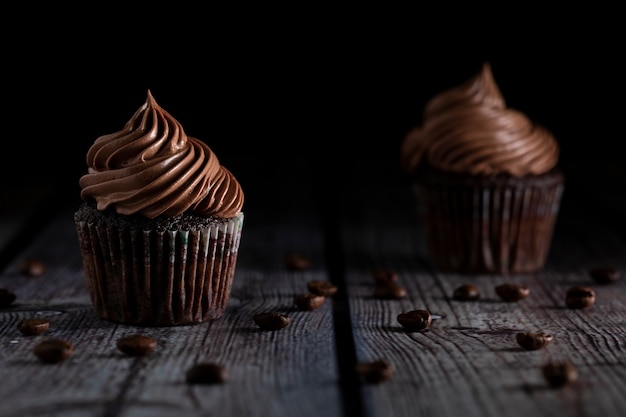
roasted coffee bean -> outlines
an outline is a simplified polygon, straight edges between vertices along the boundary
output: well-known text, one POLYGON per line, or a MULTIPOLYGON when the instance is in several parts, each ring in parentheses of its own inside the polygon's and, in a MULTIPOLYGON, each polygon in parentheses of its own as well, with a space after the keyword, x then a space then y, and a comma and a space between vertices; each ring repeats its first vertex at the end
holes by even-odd
POLYGON ((19 321, 17 325, 17 329, 23 334, 28 336, 37 335, 44 333, 49 329, 49 321, 45 319, 24 319, 19 321))
POLYGON ((264 312, 253 315, 254 322, 263 330, 279 330, 284 328, 290 324, 291 319, 287 315, 277 312, 264 312))
POLYGON ((454 300, 465 301, 471 301, 476 300, 480 298, 480 293, 479 289, 475 286, 471 284, 465 284, 456 288, 453 292, 452 297, 454 300))
POLYGON ((318 280, 312 280, 307 282, 307 288, 310 293, 327 297, 333 296, 337 292, 338 288, 336 285, 328 281, 318 280))
POLYGON ((589 274, 594 281, 599 284, 610 284, 615 282, 619 280, 620 276, 620 271, 614 268, 610 267, 599 267, 588 270, 589 274))
POLYGON ((551 387, 561 387, 569 384, 577 380, 578 376, 576 368, 568 361, 561 362, 550 362, 542 367, 542 372, 545 379, 551 387))
POLYGON ((311 266, 311 262, 309 258, 305 255, 301 253, 295 252, 290 252, 285 255, 284 260, 285 265, 289 270, 296 271, 301 271, 309 269, 311 266))
POLYGON ((15 300, 17 295, 7 289, 3 288, 0 288, 0 308, 5 308, 12 304, 15 300))
POLYGON ((214 384, 226 382, 228 378, 228 373, 224 366, 213 363, 198 363, 189 368, 186 373, 186 382, 190 384, 214 384))
POLYGON ((382 284, 376 285, 373 295, 375 298, 382 299, 401 299, 406 298, 407 294, 407 290, 402 286, 396 283, 390 283, 386 284, 382 284))
POLYGON ((306 294, 302 294, 294 297, 294 303, 298 309, 306 311, 310 311, 315 310, 322 306, 325 301, 325 297, 321 295, 312 294, 308 293, 306 294))
POLYGON ((151 353, 156 349, 157 343, 157 339, 141 334, 133 334, 118 338, 116 342, 116 347, 122 352, 130 356, 145 356, 151 353))
POLYGON ((41 260, 34 258, 26 258, 21 261, 18 268, 20 273, 24 275, 33 277, 40 276, 44 274, 46 270, 46 266, 41 260))
POLYGON ((580 285, 576 285, 571 287, 567 290, 565 299, 565 303, 568 308, 575 309, 581 309, 586 308, 592 306, 595 302, 595 294, 594 290, 588 287, 580 285))
POLYGON ((432 322, 432 317, 429 311, 423 310, 418 309, 398 314, 397 320, 405 329, 413 331, 421 331, 429 329, 432 322))
POLYGON ((519 345, 523 348, 527 350, 537 350, 547 346, 552 342, 553 336, 549 334, 541 332, 534 333, 532 332, 521 332, 516 334, 516 340, 519 345))
POLYGON ((74 351, 73 346, 70 342, 62 339, 50 339, 41 342, 34 346, 33 352, 40 360, 46 363, 57 363, 62 362, 70 358, 74 351))
POLYGON ((365 382, 372 383, 380 383, 388 380, 394 375, 394 368, 387 360, 376 360, 374 361, 357 363, 355 367, 356 373, 363 378, 365 382))
POLYGON ((384 285, 388 284, 397 283, 398 281, 398 275, 395 271, 387 269, 380 268, 376 268, 372 270, 372 276, 376 284, 384 285))
POLYGON ((504 301, 509 302, 517 302, 526 298, 527 298, 530 292, 528 287, 515 284, 502 284, 495 287, 495 291, 498 296, 504 301))

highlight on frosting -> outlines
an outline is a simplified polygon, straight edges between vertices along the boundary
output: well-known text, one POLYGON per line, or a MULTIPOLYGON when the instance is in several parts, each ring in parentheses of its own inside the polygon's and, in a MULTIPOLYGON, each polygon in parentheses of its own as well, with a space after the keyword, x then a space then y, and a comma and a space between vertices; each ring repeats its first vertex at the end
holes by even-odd
POLYGON ((407 134, 401 146, 401 166, 408 173, 414 173, 422 163, 442 171, 478 175, 494 175, 504 173, 517 177, 532 174, 541 174, 549 171, 557 165, 559 154, 559 147, 554 137, 547 129, 533 122, 526 116, 517 110, 507 107, 500 91, 493 77, 489 62, 483 64, 481 71, 462 85, 452 88, 437 95, 428 102, 423 113, 422 125, 414 128, 407 134))
POLYGON ((97 138, 88 151, 86 158, 88 173, 80 177, 81 197, 84 201, 95 201, 99 210, 113 208, 120 214, 126 215, 141 214, 149 218, 161 216, 174 216, 188 211, 200 216, 231 218, 239 214, 244 203, 244 195, 239 183, 230 171, 221 165, 217 157, 205 143, 186 134, 181 124, 158 104, 148 90, 147 99, 120 131, 97 138))

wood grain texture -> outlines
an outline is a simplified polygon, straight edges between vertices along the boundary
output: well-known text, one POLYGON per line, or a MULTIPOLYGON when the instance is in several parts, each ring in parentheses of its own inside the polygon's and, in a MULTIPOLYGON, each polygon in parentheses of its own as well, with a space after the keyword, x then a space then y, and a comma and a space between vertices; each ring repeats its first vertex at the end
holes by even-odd
POLYGON ((142 328, 106 322, 95 316, 86 290, 70 205, 15 252, 0 273, 0 287, 16 292, 16 303, 0 312, 0 417, 49 416, 259 416, 391 417, 416 416, 484 417, 623 416, 626 405, 626 278, 608 286, 593 283, 586 271, 595 266, 612 266, 626 273, 626 230, 615 216, 616 208, 602 210, 610 201, 610 187, 603 188, 600 199, 588 198, 593 189, 585 178, 570 176, 545 271, 508 277, 440 273, 430 268, 410 184, 401 181, 394 171, 365 160, 348 174, 337 165, 318 167, 293 158, 262 179, 273 183, 272 188, 256 187, 264 162, 250 160, 245 220, 234 284, 226 313, 220 319, 193 326, 142 328), (341 291, 318 310, 306 312, 294 309, 293 296, 306 292, 306 282, 313 279, 334 280, 341 291), (36 342, 58 336, 74 343, 75 354, 65 363, 44 366, 31 352, 36 342), (202 360, 224 364, 230 377, 224 385, 192 386, 185 383, 185 371, 202 360), (374 299, 373 268, 395 269, 409 296, 401 300, 374 299), (561 389, 549 388, 539 368, 550 360, 571 360, 579 372, 579 381, 561 389), (117 338, 138 331, 157 338, 157 350, 147 357, 127 357, 115 348, 117 338), (396 371, 390 380, 380 384, 364 384, 353 371, 357 361, 388 359, 396 371), (407 333, 397 322, 398 313, 422 308, 445 317, 434 321, 429 332, 407 333), (598 296, 594 306, 585 310, 571 310, 564 307, 565 290, 575 284, 592 285, 598 296), (262 332, 251 319, 255 313, 272 310, 287 313, 293 320, 286 329, 262 332), (516 344, 515 333, 529 330, 550 332, 555 338, 551 345, 538 351, 525 351, 516 344), (530 297, 517 303, 504 303, 493 292, 497 283, 521 283, 530 287, 530 297), (31 317, 47 317, 51 322, 50 331, 40 336, 23 336, 16 328, 18 320, 31 317), (22 277, 16 268, 21 259, 32 256, 44 260, 48 269, 42 277, 22 277), (283 256, 292 250, 308 255, 313 268, 299 272, 285 269, 283 256), (479 288, 482 297, 473 303, 451 300, 455 287, 470 282, 479 288))
POLYGON ((522 274, 509 277, 440 273, 430 268, 424 244, 422 225, 419 221, 410 187, 391 182, 387 187, 379 187, 375 196, 367 195, 363 189, 356 189, 347 199, 371 208, 360 217, 345 218, 341 236, 346 258, 346 278, 358 361, 385 359, 392 363, 396 371, 394 377, 384 384, 364 386, 365 414, 372 416, 453 416, 475 417, 494 416, 623 416, 626 411, 626 309, 626 283, 623 279, 612 285, 596 285, 586 273, 590 268, 605 265, 626 271, 626 240, 617 231, 598 221, 593 212, 584 211, 590 202, 574 194, 564 201, 548 263, 544 271, 534 274, 522 274), (398 273, 400 282, 408 290, 408 298, 400 300, 380 300, 373 298, 374 283, 371 271, 375 267, 391 268, 398 273), (578 369, 579 381, 561 389, 549 388, 541 372, 541 366, 547 362, 569 359, 578 369), (429 332, 407 333, 397 322, 397 314, 416 309, 425 309, 445 317, 434 321, 429 332), (570 310, 564 306, 566 288, 576 284, 590 285, 598 296, 595 305, 585 310, 570 310), (551 345, 538 351, 526 351, 517 344, 514 334, 524 331, 545 331, 555 336, 551 345), (496 285, 510 282, 528 286, 531 292, 528 298, 516 303, 502 302, 493 290, 496 285), (454 301, 451 297, 455 287, 471 282, 482 292, 479 301, 454 301))
POLYGON ((289 208, 301 204, 307 193, 299 195, 288 188, 282 213, 272 212, 260 202, 250 202, 253 209, 245 220, 235 278, 227 310, 218 320, 191 326, 145 328, 116 324, 99 319, 92 310, 85 283, 72 216, 73 206, 63 211, 7 266, 0 276, 0 287, 15 291, 17 298, 13 305, 0 311, 0 374, 5 377, 0 389, 0 417, 46 416, 202 416, 211 415, 234 416, 342 416, 341 394, 339 388, 333 329, 333 302, 330 298, 316 311, 299 311, 293 307, 293 296, 307 292, 306 282, 313 279, 326 280, 321 231, 316 213, 289 208), (57 364, 41 364, 31 351, 36 343, 53 336, 72 341, 75 347, 74 355, 65 362, 57 364), (215 362, 226 366, 229 381, 220 385, 194 386, 185 383, 185 371, 194 364, 203 361, 215 362), (158 339, 156 351, 146 357, 128 357, 116 349, 115 341, 120 337, 137 331, 158 339), (282 311, 293 319, 288 327, 279 331, 261 331, 251 319, 255 313, 269 310, 282 311), (51 323, 48 333, 28 337, 19 333, 16 326, 20 318, 47 317, 51 323), (20 276, 17 266, 20 259, 31 256, 41 258, 47 265, 46 275, 39 277, 20 276), (312 268, 305 271, 291 271, 284 268, 283 257, 288 251, 298 251, 312 258, 312 268))

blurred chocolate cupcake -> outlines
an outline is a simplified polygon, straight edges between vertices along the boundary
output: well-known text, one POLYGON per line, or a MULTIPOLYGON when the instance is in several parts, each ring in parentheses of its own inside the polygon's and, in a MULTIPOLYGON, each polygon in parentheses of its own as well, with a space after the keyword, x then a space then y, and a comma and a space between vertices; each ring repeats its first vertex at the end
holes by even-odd
POLYGON ((411 130, 404 139, 401 149, 401 165, 412 181, 419 211, 423 216, 427 242, 428 255, 434 267, 443 272, 498 274, 510 274, 536 272, 544 268, 549 251, 564 188, 564 176, 558 165, 560 149, 553 135, 545 128, 534 123, 521 112, 507 107, 499 89, 494 80, 489 63, 484 63, 481 70, 465 83, 436 95, 427 103, 422 120, 422 125, 411 130))

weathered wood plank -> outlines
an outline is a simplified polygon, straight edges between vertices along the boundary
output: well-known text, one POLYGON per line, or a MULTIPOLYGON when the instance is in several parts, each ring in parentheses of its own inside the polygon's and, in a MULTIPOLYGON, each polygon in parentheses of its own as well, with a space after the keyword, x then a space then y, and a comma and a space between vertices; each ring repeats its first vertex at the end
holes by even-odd
POLYGON ((291 179, 273 191, 283 206, 267 206, 262 200, 249 200, 235 278, 229 303, 224 316, 211 322, 190 326, 154 328, 141 328, 110 323, 96 317, 90 304, 82 270, 72 217, 73 207, 66 209, 51 223, 0 273, 0 287, 10 289, 18 295, 12 307, 0 310, 0 373, 6 378, 0 386, 0 417, 32 416, 188 416, 212 415, 235 416, 342 416, 342 403, 336 359, 333 328, 333 303, 331 298, 317 311, 297 311, 293 305, 293 296, 307 292, 306 281, 313 279, 327 279, 323 255, 323 235, 319 222, 305 189, 295 187, 291 179), (75 344, 75 352, 69 360, 61 364, 43 365, 32 353, 33 345, 48 337, 61 337, 75 344), (185 383, 185 372, 193 364, 201 361, 217 362, 226 366, 230 378, 225 384, 210 386, 191 386, 185 383), (114 347, 118 337, 138 331, 158 339, 158 347, 151 356, 139 358, 126 357, 114 347), (252 320, 254 313, 268 310, 286 312, 293 320, 287 328, 273 332, 260 330, 252 320), (28 317, 48 317, 52 324, 47 334, 27 337, 20 334, 16 327, 18 320, 28 317), (46 275, 39 277, 22 277, 16 269, 20 259, 31 256, 42 259, 47 265, 46 275), (305 271, 291 271, 284 268, 283 255, 291 251, 298 251, 312 258, 312 268, 305 271))
POLYGON ((527 416, 586 415, 623 416, 626 409, 624 393, 626 386, 626 281, 606 286, 595 285, 587 275, 588 268, 604 265, 626 271, 626 244, 624 237, 594 219, 575 198, 565 201, 548 264, 544 272, 510 277, 436 273, 427 264, 420 223, 415 214, 410 187, 383 172, 375 172, 380 177, 389 179, 387 186, 377 187, 375 194, 358 188, 346 197, 354 206, 363 208, 360 214, 346 217, 341 236, 346 253, 346 277, 358 360, 388 359, 397 371, 392 379, 382 384, 364 386, 363 397, 367 400, 366 416, 527 416), (409 295, 403 300, 380 300, 373 298, 374 283, 371 271, 375 266, 396 270, 409 295), (562 389, 549 389, 539 369, 548 360, 570 359, 579 370, 579 382, 562 389), (431 331, 423 333, 406 333, 395 319, 399 313, 415 309, 425 309, 446 317, 433 322, 431 331), (571 285, 582 283, 592 286, 597 292, 597 304, 586 310, 569 310, 564 307, 565 290, 571 285), (541 351, 525 351, 516 344, 515 333, 528 330, 549 332, 554 335, 553 343, 541 351), (493 290, 496 285, 503 282, 523 283, 531 288, 531 296, 517 303, 501 302, 493 290), (483 295, 479 301, 463 302, 451 300, 452 291, 463 283, 474 283, 483 295))
POLYGON ((39 233, 0 274, 0 287, 14 290, 19 298, 11 308, 0 310, 0 372, 11 377, 0 383, 0 416, 52 415, 83 416, 157 416, 214 414, 238 416, 285 415, 457 416, 588 415, 619 416, 626 407, 624 396, 626 336, 625 279, 611 286, 592 285, 586 275, 587 268, 607 264, 626 271, 626 245, 622 227, 611 228, 611 221, 585 212, 598 201, 567 196, 546 270, 538 274, 508 278, 435 273, 429 268, 409 188, 383 166, 364 161, 364 166, 338 181, 339 167, 325 166, 322 173, 293 159, 274 173, 282 180, 267 187, 255 187, 257 172, 267 172, 260 161, 241 178, 250 191, 235 283, 226 315, 216 321, 193 326, 138 329, 160 340, 156 353, 144 358, 127 358, 115 349, 115 339, 139 328, 104 322, 93 315, 84 282, 69 208, 39 233), (327 261, 333 276, 347 293, 312 312, 295 311, 292 297, 303 292, 309 279, 327 279, 327 261), (395 376, 384 384, 359 386, 358 381, 345 374, 355 359, 388 358, 396 368, 395 376), (184 382, 184 370, 201 359, 224 363, 231 376, 226 384, 208 387, 190 386, 184 382), (580 371, 580 381, 559 391, 547 387, 538 368, 549 359, 570 358, 580 371), (75 342, 76 354, 64 364, 42 365, 31 352, 36 341, 54 335, 75 342), (410 296, 397 301, 374 299, 371 271, 375 266, 396 270, 410 296), (397 313, 421 307, 446 316, 425 333, 407 333, 396 323, 397 313), (562 306, 566 287, 587 282, 597 290, 598 303, 586 311, 568 310, 562 306), (294 319, 289 327, 277 332, 261 332, 251 320, 254 313, 267 310, 285 311, 294 319), (546 350, 526 352, 516 345, 515 333, 524 330, 545 330, 556 338, 546 350), (495 297, 494 286, 502 282, 520 282, 531 287, 531 296, 519 303, 504 303, 495 297), (47 335, 24 337, 15 327, 21 317, 48 316, 53 324, 47 335), (43 259, 49 267, 45 276, 34 278, 18 275, 17 262, 26 255, 43 259), (283 254, 295 250, 309 255, 313 262, 312 270, 296 272, 284 269, 283 254), (449 299, 454 288, 470 279, 484 294, 478 302, 460 302, 449 299), (317 194, 311 194, 311 184, 316 184, 317 194), (319 206, 326 210, 320 220, 319 206))

